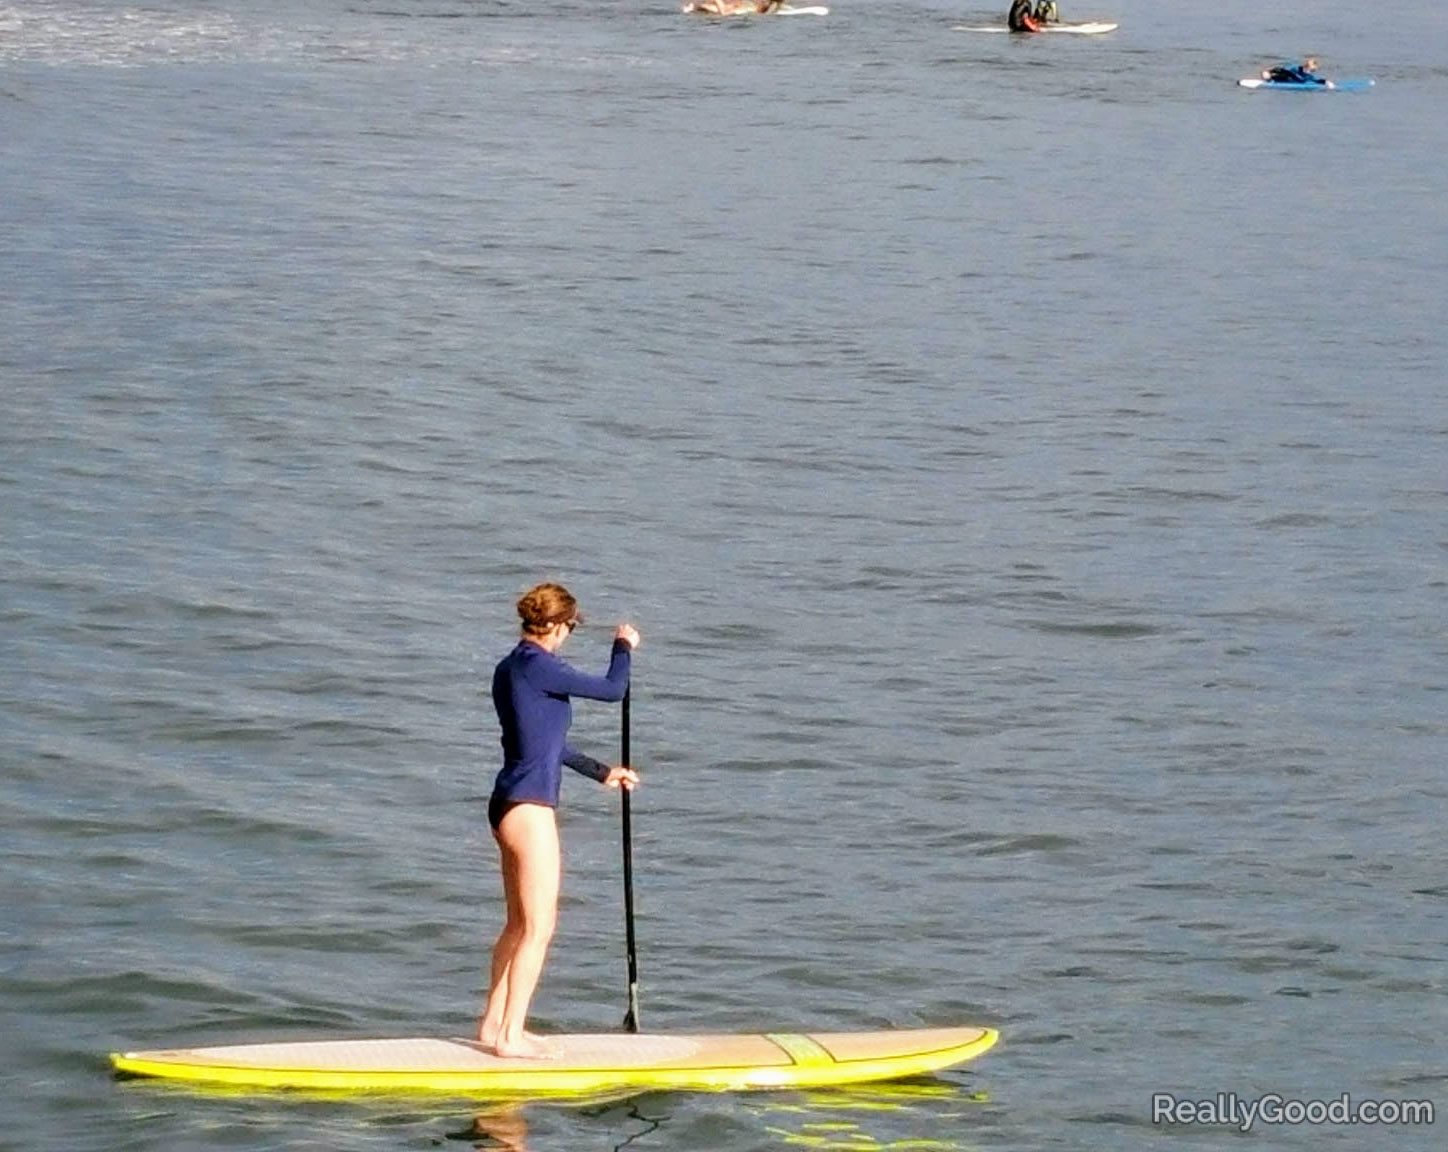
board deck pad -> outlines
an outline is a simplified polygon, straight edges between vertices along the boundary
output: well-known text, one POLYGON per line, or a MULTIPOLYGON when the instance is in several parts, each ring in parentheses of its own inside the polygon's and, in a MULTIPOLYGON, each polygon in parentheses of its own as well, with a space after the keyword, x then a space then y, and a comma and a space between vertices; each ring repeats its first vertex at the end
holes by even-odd
POLYGON ((369 1039, 260 1044, 116 1053, 110 1058, 120 1074, 235 1086, 360 1091, 431 1091, 481 1093, 580 1093, 627 1088, 730 1090, 841 1085, 925 1074, 961 1063, 993 1047, 999 1035, 989 1028, 961 1027, 853 1033, 683 1034, 571 1034, 545 1037, 557 1054, 551 1059, 500 1058, 473 1041, 459 1038, 369 1039))

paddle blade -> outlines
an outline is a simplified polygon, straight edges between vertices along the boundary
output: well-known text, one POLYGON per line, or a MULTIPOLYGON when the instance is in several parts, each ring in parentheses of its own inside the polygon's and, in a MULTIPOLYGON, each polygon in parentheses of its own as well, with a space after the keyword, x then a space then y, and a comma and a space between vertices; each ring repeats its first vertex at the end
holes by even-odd
POLYGON ((630 1033, 638 1033, 640 1028, 637 985, 631 985, 629 989, 629 1007, 623 1022, 624 1030, 630 1033))

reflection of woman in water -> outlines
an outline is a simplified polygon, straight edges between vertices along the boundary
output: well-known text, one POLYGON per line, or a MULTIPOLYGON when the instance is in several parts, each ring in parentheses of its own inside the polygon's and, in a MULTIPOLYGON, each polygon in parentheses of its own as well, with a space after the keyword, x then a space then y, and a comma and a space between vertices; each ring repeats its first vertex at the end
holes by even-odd
POLYGON ((508 1104, 486 1110, 475 1117, 472 1130, 456 1138, 467 1140, 483 1139, 490 1142, 485 1144, 474 1144, 475 1149, 495 1149, 499 1152, 527 1152, 527 1122, 520 1104, 508 1104))
POLYGON ((709 14, 719 16, 729 16, 741 14, 770 14, 782 7, 783 0, 689 0, 683 5, 682 12, 687 13, 709 14))

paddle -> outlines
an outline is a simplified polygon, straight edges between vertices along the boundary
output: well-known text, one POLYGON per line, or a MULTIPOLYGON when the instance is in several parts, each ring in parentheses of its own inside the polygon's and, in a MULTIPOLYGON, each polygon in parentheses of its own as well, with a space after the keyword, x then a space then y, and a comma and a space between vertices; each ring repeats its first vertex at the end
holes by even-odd
MULTIPOLYGON (((630 1033, 639 1033, 638 978, 635 929, 632 866, 630 789, 621 786, 622 800, 622 838, 623 872, 628 978, 628 1009, 622 1026, 630 1033)), ((630 688, 626 688, 622 703, 621 726, 621 763, 626 767, 630 765, 630 688)))

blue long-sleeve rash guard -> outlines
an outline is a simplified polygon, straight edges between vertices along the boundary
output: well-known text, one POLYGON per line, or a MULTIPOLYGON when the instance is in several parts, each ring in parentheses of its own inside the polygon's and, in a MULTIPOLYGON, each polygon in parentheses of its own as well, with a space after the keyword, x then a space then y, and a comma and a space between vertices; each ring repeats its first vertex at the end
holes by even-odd
POLYGON ((496 666, 492 684, 492 697, 502 730, 503 766, 496 778, 493 793, 494 806, 530 802, 556 807, 560 796, 562 764, 600 782, 608 776, 608 766, 569 747, 567 743, 572 696, 608 701, 621 701, 629 683, 632 651, 624 640, 614 640, 609 668, 603 677, 582 673, 536 644, 523 640, 496 666))

